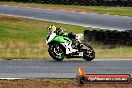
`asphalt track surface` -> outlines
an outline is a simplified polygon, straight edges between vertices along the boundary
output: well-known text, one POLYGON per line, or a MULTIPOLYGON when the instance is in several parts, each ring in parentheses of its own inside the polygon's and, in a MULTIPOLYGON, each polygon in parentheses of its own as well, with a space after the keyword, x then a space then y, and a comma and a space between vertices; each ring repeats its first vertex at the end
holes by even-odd
POLYGON ((98 28, 102 28, 114 30, 132 30, 132 17, 122 16, 117 16, 107 15, 91 13, 86 13, 70 12, 62 11, 52 10, 44 9, 23 7, 9 6, 0 6, 0 14, 7 15, 17 16, 22 17, 35 19, 44 20, 55 22, 69 24, 79 25, 82 26, 98 28))
POLYGON ((122 74, 128 74, 132 75, 132 60, 103 60, 105 59, 100 60, 96 60, 89 62, 87 62, 83 60, 65 60, 61 62, 57 62, 51 59, 52 60, 41 60, 43 59, 37 60, 33 60, 27 59, 29 60, 0 60, 0 79, 19 79, 42 78, 75 78, 77 74, 77 70, 79 66, 80 66, 85 69, 88 74, 122 74))
MULTIPOLYGON (((115 74, 113 73, 120 74, 128 74, 132 75, 132 60, 96 60, 89 62, 87 62, 83 60, 65 60, 61 62, 57 62, 52 60, 0 60, 0 79, 18 79, 37 78, 75 78, 77 73, 77 69, 79 66, 83 67, 86 71, 87 73, 92 74, 90 73, 97 74, 115 74)), ((50 10, 45 9, 27 8, 22 7, 4 6, 0 6, 0 14, 7 15, 22 17, 27 18, 42 20, 46 20, 60 23, 73 24, 83 26, 101 28, 108 28, 114 30, 131 30, 132 28, 132 17, 122 16, 115 16, 105 15, 90 13, 84 13, 70 12, 50 10)))

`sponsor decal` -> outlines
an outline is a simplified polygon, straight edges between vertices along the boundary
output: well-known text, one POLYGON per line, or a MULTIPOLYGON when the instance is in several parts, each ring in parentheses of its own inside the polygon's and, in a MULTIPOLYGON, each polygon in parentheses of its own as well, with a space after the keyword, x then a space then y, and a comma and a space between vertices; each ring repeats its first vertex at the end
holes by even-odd
POLYGON ((86 74, 86 72, 83 68, 79 67, 78 69, 77 80, 78 84, 81 85, 87 83, 130 83, 131 79, 130 75, 128 74, 86 74))

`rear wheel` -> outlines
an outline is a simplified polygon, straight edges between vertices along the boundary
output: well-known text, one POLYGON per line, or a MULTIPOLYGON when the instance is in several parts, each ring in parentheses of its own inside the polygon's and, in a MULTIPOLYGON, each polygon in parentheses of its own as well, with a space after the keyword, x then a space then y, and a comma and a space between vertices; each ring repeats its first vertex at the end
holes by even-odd
POLYGON ((62 61, 63 60, 65 56, 63 48, 61 48, 61 46, 57 43, 53 44, 50 44, 49 47, 48 51, 50 56, 55 60, 58 61, 62 61))
POLYGON ((95 53, 92 47, 88 45, 84 45, 88 48, 86 50, 85 48, 83 55, 83 59, 85 59, 87 61, 92 61, 95 57, 95 53))

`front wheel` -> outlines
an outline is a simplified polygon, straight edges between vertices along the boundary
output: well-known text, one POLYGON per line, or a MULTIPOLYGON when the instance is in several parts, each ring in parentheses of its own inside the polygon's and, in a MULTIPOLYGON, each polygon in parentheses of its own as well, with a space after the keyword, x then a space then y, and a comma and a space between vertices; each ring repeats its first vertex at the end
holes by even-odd
POLYGON ((50 56, 55 60, 58 61, 62 61, 63 60, 65 56, 63 48, 61 48, 61 46, 57 43, 53 44, 50 44, 49 47, 48 51, 50 56))
POLYGON ((84 46, 88 47, 84 50, 83 55, 83 59, 85 59, 87 61, 92 61, 95 57, 95 52, 91 46, 87 45, 84 46))

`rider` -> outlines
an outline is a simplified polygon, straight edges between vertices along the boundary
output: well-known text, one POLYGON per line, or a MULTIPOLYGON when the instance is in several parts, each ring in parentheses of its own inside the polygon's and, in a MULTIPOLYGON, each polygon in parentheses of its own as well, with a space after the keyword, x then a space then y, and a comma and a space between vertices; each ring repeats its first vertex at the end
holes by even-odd
MULTIPOLYGON (((78 48, 78 50, 80 46, 76 40, 76 34, 75 34, 72 32, 71 31, 68 35, 65 31, 66 30, 62 28, 58 28, 53 25, 51 25, 46 29, 48 29, 48 33, 50 36, 51 33, 55 33, 56 35, 63 36, 67 37, 72 40, 72 45, 75 49, 76 45, 78 48), (74 45, 75 45, 75 46, 74 47, 74 45)), ((49 38, 48 36, 47 38, 49 38)))
POLYGON ((71 31, 68 35, 65 31, 65 29, 61 28, 57 28, 53 25, 51 25, 46 29, 50 30, 48 31, 50 35, 50 33, 55 33, 60 36, 61 35, 62 36, 66 36, 70 38, 71 39, 75 39, 76 37, 76 35, 72 32, 71 31))

